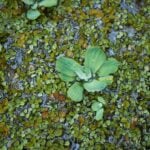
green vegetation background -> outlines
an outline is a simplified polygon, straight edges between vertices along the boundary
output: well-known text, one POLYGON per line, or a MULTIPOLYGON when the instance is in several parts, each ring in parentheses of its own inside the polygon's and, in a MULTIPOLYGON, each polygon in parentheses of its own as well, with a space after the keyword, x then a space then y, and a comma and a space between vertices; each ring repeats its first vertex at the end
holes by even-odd
POLYGON ((149 99, 150 95, 149 90, 149 56, 150 52, 149 31, 149 26, 150 0, 145 0, 141 1, 137 0, 128 0, 124 1, 116 0, 81 0, 65 0, 59 6, 52 9, 41 9, 42 14, 37 20, 31 21, 26 18, 25 13, 28 8, 20 0, 1 0, 0 3, 0 149, 5 150, 19 150, 26 149, 53 150, 57 149, 64 150, 72 149, 91 150, 100 150, 106 149, 111 150, 120 149, 148 149, 150 146, 150 115, 149 111, 150 105, 149 99), (86 48, 90 45, 98 45, 103 49, 108 56, 113 56, 122 63, 118 71, 115 75, 114 82, 103 92, 86 95, 83 102, 76 104, 66 97, 66 92, 68 88, 64 82, 60 80, 55 70, 55 63, 58 56, 63 55, 70 57, 82 63, 83 58, 86 48), (93 112, 91 112, 91 100, 96 98, 101 95, 107 102, 104 113, 104 118, 100 121, 95 121, 93 112))

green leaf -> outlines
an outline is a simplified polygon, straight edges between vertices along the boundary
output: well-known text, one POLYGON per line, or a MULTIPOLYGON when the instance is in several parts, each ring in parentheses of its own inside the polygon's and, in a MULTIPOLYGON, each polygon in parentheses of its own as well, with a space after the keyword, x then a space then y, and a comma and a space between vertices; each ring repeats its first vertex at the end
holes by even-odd
POLYGON ((101 77, 97 80, 102 81, 106 83, 108 84, 106 85, 110 85, 113 81, 113 76, 107 76, 105 77, 101 77))
POLYGON ((96 80, 92 80, 94 81, 87 82, 83 84, 84 88, 89 92, 94 92, 103 90, 107 85, 105 82, 96 80))
POLYGON ((31 20, 35 20, 36 19, 40 16, 40 12, 39 11, 35 9, 36 10, 31 9, 27 11, 27 18, 31 20))
POLYGON ((106 59, 105 53, 99 48, 97 47, 91 47, 87 49, 85 56, 85 63, 84 61, 85 66, 91 69, 92 73, 96 73, 101 66, 104 62, 106 59))
POLYGON ((41 0, 43 1, 39 2, 39 6, 49 7, 56 6, 58 4, 58 0, 41 0))
POLYGON ((59 76, 63 81, 70 82, 75 80, 75 77, 64 75, 66 74, 59 73, 59 76))
POLYGON ((67 93, 68 97, 69 97, 73 100, 71 101, 80 102, 83 98, 83 88, 79 82, 75 82, 69 89, 67 93))
POLYGON ((102 104, 99 102, 94 102, 92 105, 92 109, 93 111, 97 111, 102 108, 102 104))
POLYGON ((98 97, 98 102, 99 102, 104 105, 106 105, 106 103, 103 97, 98 97))
POLYGON ((119 64, 120 64, 117 60, 113 58, 109 58, 108 60, 104 62, 104 63, 100 68, 97 73, 99 76, 107 76, 107 75, 115 73, 118 69, 119 64))
POLYGON ((32 5, 34 2, 34 0, 22 0, 25 4, 30 5, 32 5))
POLYGON ((33 9, 37 9, 38 7, 38 3, 34 3, 34 6, 33 4, 31 8, 33 9))
POLYGON ((72 59, 65 57, 60 57, 56 62, 56 70, 61 73, 68 76, 73 76, 71 77, 76 76, 75 70, 81 66, 77 63, 77 62, 72 59))
POLYGON ((96 119, 98 121, 103 119, 103 117, 104 109, 102 108, 100 109, 96 112, 95 120, 96 119))
POLYGON ((79 68, 78 67, 76 71, 75 71, 79 78, 82 80, 88 81, 88 79, 90 79, 92 75, 90 69, 86 67, 82 66, 79 68))

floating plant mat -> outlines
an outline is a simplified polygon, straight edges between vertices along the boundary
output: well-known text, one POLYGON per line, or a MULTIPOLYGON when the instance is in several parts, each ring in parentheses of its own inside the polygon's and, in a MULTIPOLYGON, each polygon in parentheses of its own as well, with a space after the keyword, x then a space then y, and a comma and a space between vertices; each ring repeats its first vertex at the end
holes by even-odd
POLYGON ((60 0, 57 6, 51 8, 43 7, 37 7, 40 12, 40 16, 34 20, 29 20, 26 14, 30 7, 23 2, 18 0, 1 0, 0 3, 0 96, 0 149, 5 150, 27 150, 34 149, 38 150, 45 149, 75 150, 114 149, 148 149, 150 146, 150 115, 149 110, 150 106, 149 77, 149 48, 149 33, 148 29, 149 25, 149 0, 140 1, 136 0, 90 0, 70 0, 66 1, 60 0), (74 103, 67 95, 68 88, 72 85, 61 80, 55 68, 57 60, 61 57, 67 57, 76 61, 81 65, 84 63, 85 53, 89 46, 97 46, 101 48, 108 57, 113 57, 121 63, 118 70, 113 76, 113 83, 100 92, 89 93, 85 91, 82 102, 74 103), (98 117, 98 121, 94 118, 96 113, 98 114, 103 111, 103 116, 98 117), (102 96, 106 104, 102 105, 99 100, 102 96), (91 106, 93 106, 94 113, 91 106))

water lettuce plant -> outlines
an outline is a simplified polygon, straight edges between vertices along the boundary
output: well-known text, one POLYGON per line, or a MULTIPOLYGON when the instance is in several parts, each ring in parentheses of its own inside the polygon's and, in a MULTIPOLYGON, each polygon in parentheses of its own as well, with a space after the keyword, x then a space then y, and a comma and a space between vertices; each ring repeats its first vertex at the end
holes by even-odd
POLYGON ((98 97, 98 101, 94 101, 91 107, 93 111, 97 112, 96 113, 95 117, 95 121, 96 119, 97 121, 102 119, 103 117, 104 110, 103 106, 107 103, 105 101, 102 97, 98 97))
POLYGON ((37 9, 40 7, 52 7, 57 5, 58 4, 58 0, 39 0, 41 1, 37 0, 22 0, 24 3, 30 6, 30 8, 27 12, 27 18, 31 20, 34 20, 38 18, 41 14, 39 10, 37 9))
POLYGON ((83 98, 83 93, 84 89, 89 92, 95 92, 102 91, 108 85, 112 83, 113 82, 113 78, 112 74, 116 72, 118 68, 119 64, 119 63, 116 59, 112 58, 106 58, 106 56, 103 50, 102 50, 98 47, 89 47, 86 52, 85 55, 84 66, 81 65, 74 60, 70 58, 64 57, 64 56, 57 59, 56 64, 56 69, 59 73, 59 77, 64 81, 73 83, 67 92, 68 97, 69 97, 74 101, 78 102, 82 100, 83 98))

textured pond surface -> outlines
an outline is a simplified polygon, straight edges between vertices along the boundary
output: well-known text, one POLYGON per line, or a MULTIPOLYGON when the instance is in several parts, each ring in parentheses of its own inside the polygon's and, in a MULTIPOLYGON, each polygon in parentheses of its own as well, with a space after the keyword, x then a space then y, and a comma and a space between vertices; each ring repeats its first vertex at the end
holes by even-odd
POLYGON ((149 77, 150 77, 149 68, 149 56, 150 52, 149 31, 150 20, 149 16, 150 12, 150 0, 67 0, 62 1, 58 6, 51 9, 40 9, 42 14, 38 19, 31 21, 26 18, 26 12, 28 8, 22 1, 16 0, 1 0, 0 3, 0 149, 3 150, 95 150, 114 150, 118 149, 145 150, 150 148, 150 114, 149 110, 150 106, 149 77), (57 59, 62 56, 66 56, 72 58, 81 63, 83 62, 83 57, 87 47, 91 45, 101 47, 109 57, 114 57, 122 63, 119 69, 115 74, 113 83, 101 92, 89 93, 85 92, 85 96, 83 101, 79 103, 72 102, 67 96, 67 90, 70 85, 67 84, 60 79, 55 69, 55 64, 57 59), (107 104, 104 109, 104 115, 103 120, 97 121, 94 118, 94 114, 91 109, 92 100, 97 99, 98 96, 102 96, 105 100, 107 104))

